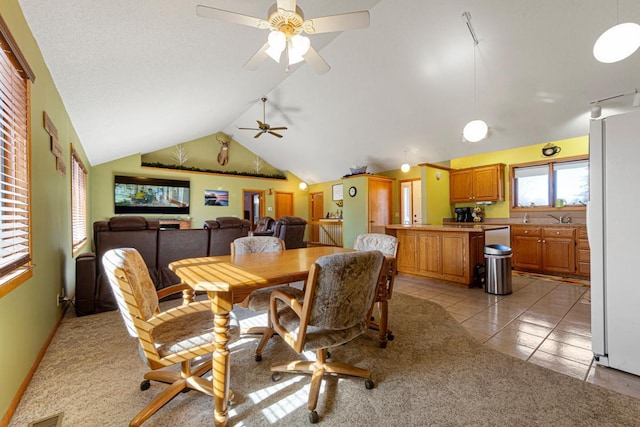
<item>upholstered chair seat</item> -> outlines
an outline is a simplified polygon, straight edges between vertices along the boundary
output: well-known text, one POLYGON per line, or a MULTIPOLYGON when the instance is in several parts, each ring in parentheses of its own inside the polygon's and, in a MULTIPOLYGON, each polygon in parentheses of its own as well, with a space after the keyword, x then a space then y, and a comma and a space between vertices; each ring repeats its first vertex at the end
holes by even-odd
POLYGON ((393 340, 394 336, 391 330, 388 330, 388 300, 391 298, 396 274, 396 262, 398 246, 398 241, 396 237, 388 235, 375 233, 359 234, 354 241, 354 249, 359 251, 374 250, 379 250, 385 255, 385 261, 383 267, 383 274, 381 274, 376 296, 372 305, 368 318, 368 325, 371 329, 380 331, 380 347, 386 347, 388 340, 393 340), (377 305, 380 319, 377 323, 372 316, 375 306, 377 305))
MULTIPOLYGON (((285 242, 276 237, 270 236, 250 236, 237 239, 231 243, 231 256, 239 256, 254 253, 280 252, 285 250, 285 242)), ((285 290, 301 301, 304 297, 304 292, 288 285, 281 285, 258 289, 254 291, 238 305, 256 312, 268 311, 270 295, 274 290, 285 290)), ((255 361, 262 361, 262 352, 269 339, 275 334, 269 324, 263 327, 254 327, 242 332, 248 334, 262 334, 262 338, 256 350, 255 361)))
POLYGON ((367 330, 367 316, 374 299, 384 259, 383 253, 377 251, 369 251, 340 253, 321 257, 311 267, 306 285, 304 300, 300 302, 285 290, 271 292, 270 303, 271 325, 277 334, 298 353, 309 350, 316 351, 316 361, 299 360, 276 364, 271 367, 274 380, 279 380, 279 372, 311 373, 311 383, 308 401, 309 419, 313 424, 319 420, 316 408, 319 396, 321 382, 324 375, 352 376, 365 378, 366 389, 374 386, 369 370, 337 362, 327 360, 329 348, 349 342, 367 330))

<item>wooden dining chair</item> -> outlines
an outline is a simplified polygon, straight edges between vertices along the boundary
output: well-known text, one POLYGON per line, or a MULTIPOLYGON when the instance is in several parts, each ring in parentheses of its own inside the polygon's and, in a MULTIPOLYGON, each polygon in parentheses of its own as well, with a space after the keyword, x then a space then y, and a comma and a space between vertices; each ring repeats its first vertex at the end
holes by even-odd
MULTIPOLYGON (((103 256, 102 262, 121 314, 129 334, 138 339, 141 355, 152 370, 144 374, 144 381, 139 385, 142 391, 150 388, 150 380, 171 384, 161 392, 130 421, 130 426, 139 426, 182 391, 192 389, 213 396, 212 382, 201 377, 213 368, 210 355, 214 350, 213 340, 214 330, 213 317, 210 301, 187 302, 165 311, 160 311, 159 299, 171 294, 188 289, 188 285, 177 285, 156 291, 142 257, 135 248, 120 248, 107 251, 103 256), (161 369, 180 363, 180 371, 161 369)), ((239 329, 233 325, 230 329, 229 343, 239 337, 239 329)))
POLYGON ((280 337, 298 353, 305 351, 316 351, 316 361, 299 360, 284 363, 274 364, 271 368, 273 381, 279 380, 281 372, 311 373, 311 385, 308 399, 309 421, 314 424, 320 419, 316 411, 321 382, 324 375, 350 376, 364 378, 366 389, 375 387, 368 370, 339 362, 327 361, 328 349, 349 342, 367 330, 367 315, 374 299, 384 257, 381 251, 372 251, 340 253, 320 257, 311 267, 302 304, 285 290, 278 290, 271 293, 270 300, 270 315, 273 328, 280 337))
POLYGON ((395 339, 392 331, 388 329, 388 300, 391 299, 396 273, 396 262, 398 247, 398 239, 393 236, 375 233, 365 233, 357 236, 354 243, 354 249, 359 251, 366 250, 380 250, 385 256, 385 261, 383 267, 383 273, 380 277, 380 281, 378 285, 377 292, 368 317, 368 325, 370 329, 381 331, 386 331, 386 340, 383 333, 380 343, 380 347, 386 347, 386 341, 395 339), (376 322, 372 315, 377 304, 380 317, 379 322, 376 322))
MULTIPOLYGON (((236 239, 231 243, 231 256, 255 253, 280 252, 285 250, 285 242, 277 237, 271 236, 250 236, 236 239)), ((256 290, 250 293, 239 305, 252 311, 259 312, 269 311, 269 298, 272 291, 286 289, 290 293, 294 293, 301 301, 305 293, 296 288, 292 288, 288 285, 279 285, 256 290)), ((262 334, 262 337, 256 349, 255 360, 262 361, 262 351, 270 339, 275 334, 269 323, 265 326, 253 327, 242 332, 245 334, 262 334)))

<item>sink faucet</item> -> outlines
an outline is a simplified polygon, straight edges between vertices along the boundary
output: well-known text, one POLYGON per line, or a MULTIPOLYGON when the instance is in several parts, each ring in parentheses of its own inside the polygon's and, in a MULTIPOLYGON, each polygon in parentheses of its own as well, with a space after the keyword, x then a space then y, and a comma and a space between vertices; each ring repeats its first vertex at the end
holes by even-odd
POLYGON ((553 215, 549 214, 546 215, 557 220, 559 224, 560 223, 570 223, 571 219, 569 216, 560 216, 559 218, 553 215))

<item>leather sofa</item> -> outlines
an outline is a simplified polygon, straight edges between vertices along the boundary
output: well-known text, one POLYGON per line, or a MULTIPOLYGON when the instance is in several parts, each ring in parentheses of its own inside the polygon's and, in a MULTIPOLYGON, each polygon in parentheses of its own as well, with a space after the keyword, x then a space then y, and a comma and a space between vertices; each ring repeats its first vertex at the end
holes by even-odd
POLYGON ((138 250, 144 260, 155 286, 158 290, 181 282, 179 278, 167 268, 170 262, 186 258, 225 255, 230 254, 230 243, 237 238, 247 236, 250 228, 249 221, 234 217, 220 217, 214 220, 207 220, 202 229, 161 229, 158 221, 138 216, 121 216, 112 218, 108 221, 98 221, 93 224, 94 234, 93 238, 94 252, 80 254, 76 259, 76 280, 75 309, 78 316, 118 309, 101 262, 102 256, 110 249, 121 247, 132 247, 138 250))

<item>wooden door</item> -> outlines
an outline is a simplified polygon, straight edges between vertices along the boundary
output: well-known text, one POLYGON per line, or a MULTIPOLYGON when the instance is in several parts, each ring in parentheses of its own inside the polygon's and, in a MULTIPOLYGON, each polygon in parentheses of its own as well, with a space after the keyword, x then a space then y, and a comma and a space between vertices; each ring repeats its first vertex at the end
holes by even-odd
POLYGON ((500 164, 485 167, 481 167, 474 169, 473 178, 473 201, 499 201, 504 200, 504 166, 500 164))
POLYGON ((541 267, 541 240, 539 236, 513 236, 512 239, 513 267, 517 269, 534 270, 539 270, 541 267))
POLYGON ((259 218, 265 216, 265 190, 257 190, 243 189, 243 202, 244 218, 250 221, 251 227, 252 231, 255 227, 259 218))
POLYGON ((417 234, 415 233, 400 231, 397 236, 398 240, 398 247, 397 264, 398 270, 402 272, 415 273, 417 270, 417 262, 416 258, 417 248, 417 234))
POLYGON ((419 244, 418 254, 419 260, 419 269, 420 271, 432 274, 440 274, 442 271, 442 267, 441 234, 421 233, 418 238, 419 244))
POLYGON ((444 275, 450 280, 465 278, 468 270, 465 268, 468 264, 468 248, 469 244, 467 240, 468 234, 443 233, 441 240, 442 266, 442 274, 444 275))
POLYGON ((392 212, 392 180, 384 180, 371 178, 368 183, 368 187, 369 233, 376 233, 385 234, 385 226, 391 223, 392 212))
POLYGON ((456 170, 450 172, 450 203, 465 202, 469 202, 472 198, 472 191, 473 175, 472 170, 456 170))
POLYGON ((575 240, 572 238, 543 238, 542 255, 542 267, 544 271, 549 272, 567 273, 574 274, 575 272, 575 240))
POLYGON ((294 210, 293 193, 287 192, 274 192, 275 214, 275 218, 276 220, 284 216, 294 216, 294 210))
POLYGON ((323 192, 318 192, 316 193, 310 193, 309 198, 310 207, 309 205, 310 221, 310 238, 309 238, 311 242, 320 242, 320 231, 319 220, 324 217, 324 209, 323 192))

